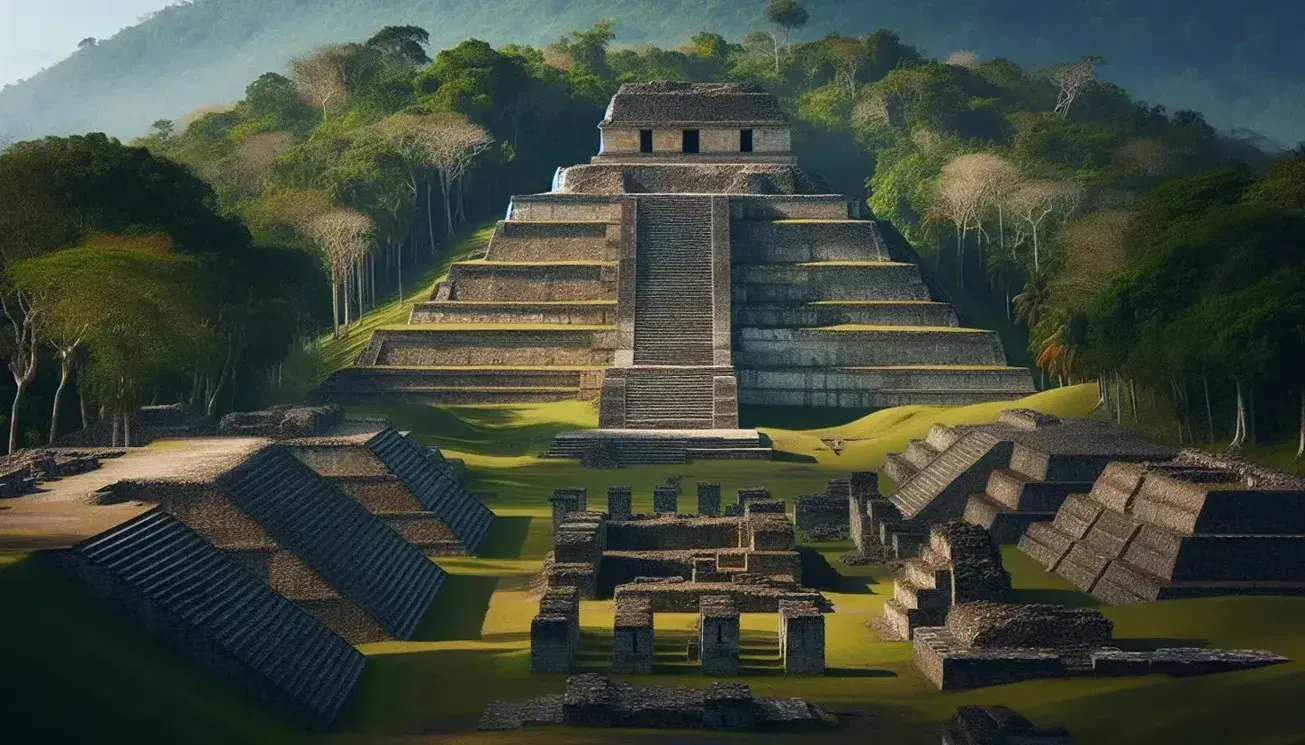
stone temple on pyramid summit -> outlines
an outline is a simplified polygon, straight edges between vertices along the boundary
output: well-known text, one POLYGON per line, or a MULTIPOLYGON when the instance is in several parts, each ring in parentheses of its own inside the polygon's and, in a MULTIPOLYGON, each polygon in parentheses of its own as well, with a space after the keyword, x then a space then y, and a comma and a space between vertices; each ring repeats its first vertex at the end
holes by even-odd
POLYGON ((691 456, 761 457, 757 433, 738 430, 740 404, 870 409, 909 404, 958 404, 1019 398, 1034 391, 1029 370, 1008 366, 997 334, 960 326, 952 306, 934 299, 908 249, 889 245, 878 223, 800 167, 790 148, 790 125, 777 99, 759 87, 742 84, 647 83, 622 85, 600 123, 601 149, 589 164, 558 168, 551 192, 514 196, 482 259, 455 262, 428 302, 415 305, 408 325, 378 330, 354 366, 332 376, 316 393, 323 400, 345 403, 514 403, 581 399, 598 401, 601 430, 558 439, 551 454, 567 456, 604 437, 687 438, 698 444, 691 456))

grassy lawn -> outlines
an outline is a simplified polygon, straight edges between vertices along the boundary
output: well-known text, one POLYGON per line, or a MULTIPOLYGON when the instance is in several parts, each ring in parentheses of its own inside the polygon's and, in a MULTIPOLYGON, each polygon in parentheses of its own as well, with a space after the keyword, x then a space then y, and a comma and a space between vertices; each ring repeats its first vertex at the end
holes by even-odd
MULTIPOLYGON (((479 556, 438 559, 451 576, 412 641, 364 645, 370 666, 333 733, 301 733, 234 691, 223 690, 174 655, 143 638, 44 567, 16 555, 0 555, 0 667, 11 714, 2 718, 6 742, 423 743, 611 743, 611 734, 553 729, 502 734, 474 733, 473 724, 487 701, 559 691, 564 677, 530 674, 528 629, 537 603, 526 588, 552 544, 545 495, 558 485, 587 485, 593 504, 601 504, 606 485, 629 484, 636 488, 636 509, 651 507, 651 487, 671 476, 683 476, 689 501, 697 479, 719 480, 727 490, 764 484, 784 499, 821 488, 829 477, 873 466, 934 424, 989 421, 1010 404, 987 404, 963 408, 913 407, 883 411, 847 424, 809 431, 765 430, 787 459, 766 463, 723 462, 599 471, 534 458, 556 432, 594 426, 593 408, 581 402, 509 407, 390 407, 359 409, 359 413, 384 414, 467 462, 472 489, 498 492, 490 504, 499 517, 479 556), (836 437, 847 443, 837 456, 821 440, 836 437)), ((837 562, 847 544, 816 545, 841 575, 824 590, 838 611, 827 619, 827 677, 792 680, 776 673, 775 617, 748 613, 743 618, 746 678, 759 695, 803 696, 850 715, 848 729, 803 738, 693 734, 691 742, 790 741, 936 743, 935 723, 964 703, 1008 703, 1038 721, 1064 721, 1081 744, 1236 743, 1279 745, 1301 741, 1303 729, 1295 704, 1305 692, 1305 664, 1298 662, 1255 671, 1188 679, 1054 680, 940 695, 913 670, 909 643, 881 643, 864 627, 893 592, 886 566, 847 568, 837 562)), ((1305 598, 1226 598, 1103 608, 1126 646, 1169 644, 1266 648, 1305 661, 1305 598)), ((695 618, 690 614, 657 616, 657 671, 643 681, 703 686, 707 681, 682 659, 695 618)), ((1089 605, 1095 602, 1012 549, 1005 552, 1006 567, 1013 573, 1019 600, 1089 605)), ((583 605, 584 646, 577 663, 585 671, 605 671, 611 644, 612 602, 594 601, 583 605)), ((1089 386, 1044 393, 1020 403, 1065 415, 1084 414, 1096 401, 1089 386)), ((686 739, 680 734, 621 731, 619 742, 663 743, 686 739)))

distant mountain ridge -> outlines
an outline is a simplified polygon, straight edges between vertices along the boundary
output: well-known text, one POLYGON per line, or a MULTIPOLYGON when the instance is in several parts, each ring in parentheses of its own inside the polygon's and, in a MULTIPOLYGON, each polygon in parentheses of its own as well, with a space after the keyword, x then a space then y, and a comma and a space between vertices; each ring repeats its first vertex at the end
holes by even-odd
MULTIPOLYGON (((363 39, 385 25, 416 24, 431 31, 433 52, 473 36, 497 45, 512 42, 541 45, 606 17, 617 21, 618 43, 679 44, 701 29, 713 30, 732 38, 764 26, 762 0, 291 0, 198 0, 170 7, 23 82, 0 90, 0 134, 23 137, 98 130, 125 137, 141 134, 157 118, 177 118, 198 107, 241 98, 244 85, 265 71, 282 71, 288 58, 324 43, 363 39)), ((1250 127, 1288 145, 1305 138, 1305 50, 1298 41, 1299 29, 1305 26, 1305 3, 1278 3, 1276 9, 1224 0, 878 0, 806 0, 812 24, 799 35, 805 39, 828 32, 863 33, 882 26, 899 30, 904 41, 940 58, 963 47, 985 58, 1004 56, 1022 64, 1044 64, 1094 53, 1109 58, 1104 75, 1147 101, 1203 111, 1217 127, 1250 127)))

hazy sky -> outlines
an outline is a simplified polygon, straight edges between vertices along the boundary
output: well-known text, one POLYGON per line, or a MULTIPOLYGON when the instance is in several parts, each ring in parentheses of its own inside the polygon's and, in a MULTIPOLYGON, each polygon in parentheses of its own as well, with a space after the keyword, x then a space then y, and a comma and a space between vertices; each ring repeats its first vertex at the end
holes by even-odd
POLYGON ((171 4, 175 0, 0 0, 0 85, 29 77, 43 68, 62 59, 75 50, 77 43, 86 37, 107 38, 126 26, 134 25, 141 16, 171 4))

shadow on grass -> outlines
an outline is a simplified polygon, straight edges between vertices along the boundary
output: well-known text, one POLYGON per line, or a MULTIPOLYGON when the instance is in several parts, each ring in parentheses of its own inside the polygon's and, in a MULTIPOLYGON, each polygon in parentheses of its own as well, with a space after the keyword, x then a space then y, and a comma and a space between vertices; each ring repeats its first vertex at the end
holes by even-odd
POLYGON ((1101 604, 1098 600, 1087 594, 1077 590, 1044 588, 1034 589, 1016 589, 1011 592, 1010 603, 1039 603, 1059 605, 1075 608, 1097 607, 1101 604))
POLYGON ((818 459, 810 455, 779 450, 775 450, 772 455, 771 460, 775 462, 802 463, 818 463, 818 459))
POLYGON ((891 670, 881 669, 847 668, 827 667, 825 673, 826 677, 859 678, 888 678, 897 677, 897 673, 891 670))
POLYGON ((413 641, 448 641, 481 639, 481 632, 491 599, 500 578, 492 576, 449 574, 436 598, 414 632, 413 641))
POLYGON ((477 553, 480 558, 499 559, 520 558, 525 544, 532 518, 528 516, 498 516, 493 522, 477 553))
POLYGON ((1164 648, 1206 648, 1209 644, 1209 640, 1202 638, 1142 638, 1117 638, 1113 640, 1113 644, 1122 650, 1133 652, 1151 652, 1164 648))

